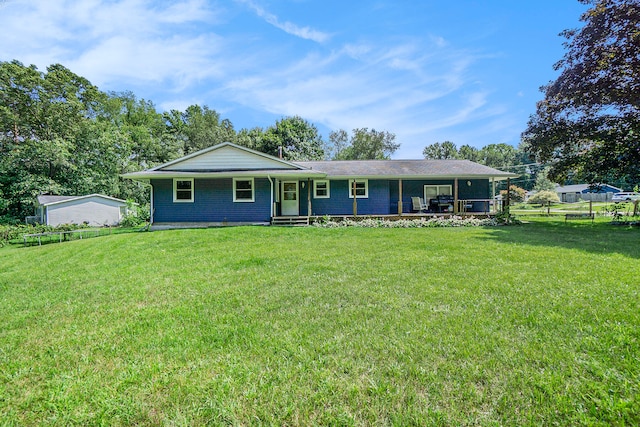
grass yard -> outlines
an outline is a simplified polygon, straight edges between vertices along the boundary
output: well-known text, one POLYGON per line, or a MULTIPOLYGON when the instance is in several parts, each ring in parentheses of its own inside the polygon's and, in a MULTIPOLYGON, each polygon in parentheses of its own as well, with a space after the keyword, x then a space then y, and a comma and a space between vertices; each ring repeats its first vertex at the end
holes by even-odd
POLYGON ((0 249, 0 425, 602 425, 640 425, 640 230, 583 221, 566 224, 560 220, 536 220, 518 227, 423 229, 336 229, 247 227, 124 234, 28 248, 15 247, 0 249))

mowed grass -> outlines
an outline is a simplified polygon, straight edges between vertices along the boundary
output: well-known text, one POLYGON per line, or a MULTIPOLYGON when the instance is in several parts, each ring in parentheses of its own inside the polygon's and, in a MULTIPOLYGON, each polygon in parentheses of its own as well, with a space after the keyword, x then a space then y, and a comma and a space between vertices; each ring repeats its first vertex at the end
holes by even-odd
POLYGON ((334 229, 247 227, 126 234, 38 247, 0 249, 0 425, 610 425, 640 425, 640 230, 586 222, 538 221, 515 227, 436 229, 334 229))

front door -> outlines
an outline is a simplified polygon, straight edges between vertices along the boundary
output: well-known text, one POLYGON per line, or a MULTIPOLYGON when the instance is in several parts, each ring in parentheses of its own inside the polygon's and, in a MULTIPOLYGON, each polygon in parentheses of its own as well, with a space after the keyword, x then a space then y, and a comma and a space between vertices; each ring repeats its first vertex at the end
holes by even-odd
POLYGON ((282 184, 281 212, 282 216, 299 216, 298 191, 298 181, 283 181, 282 184))

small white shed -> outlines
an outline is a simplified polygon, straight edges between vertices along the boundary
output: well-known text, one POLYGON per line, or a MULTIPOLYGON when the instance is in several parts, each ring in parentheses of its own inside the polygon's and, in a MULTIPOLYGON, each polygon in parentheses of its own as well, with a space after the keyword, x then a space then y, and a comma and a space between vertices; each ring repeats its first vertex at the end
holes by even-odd
POLYGON ((110 226, 117 225, 123 218, 127 211, 127 203, 123 200, 99 194, 92 194, 84 196, 65 196, 41 195, 37 197, 36 214, 39 221, 43 224, 54 226, 65 224, 81 224, 85 223, 92 226, 110 226))

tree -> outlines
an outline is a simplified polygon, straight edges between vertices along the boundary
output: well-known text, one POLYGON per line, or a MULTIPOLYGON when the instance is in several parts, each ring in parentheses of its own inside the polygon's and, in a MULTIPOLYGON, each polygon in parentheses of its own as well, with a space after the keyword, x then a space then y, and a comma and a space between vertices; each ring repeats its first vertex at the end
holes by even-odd
POLYGON ((565 56, 553 67, 561 72, 558 78, 542 88, 544 99, 538 103, 536 113, 532 116, 522 137, 528 149, 540 162, 552 162, 550 177, 559 182, 563 181, 572 173, 591 183, 606 182, 623 179, 632 182, 640 179, 640 75, 640 3, 636 0, 579 0, 591 7, 580 18, 586 24, 579 30, 565 30, 562 34, 567 40, 565 56))
POLYGON ((329 137, 333 153, 332 159, 336 160, 379 160, 390 159, 391 155, 400 147, 400 143, 395 143, 395 134, 385 131, 376 131, 375 129, 361 128, 352 129, 352 134, 350 138, 345 130, 341 130, 332 132, 329 137))
POLYGON ((469 160, 477 163, 480 159, 480 151, 476 148, 466 144, 460 147, 458 151, 458 157, 462 159, 469 160))
MULTIPOLYGON (((260 151, 275 156, 279 156, 281 149, 283 159, 292 161, 319 160, 323 159, 325 154, 324 149, 324 143, 315 125, 312 124, 297 115, 293 117, 287 117, 277 121, 275 125, 268 128, 264 133, 256 148, 260 151)), ((258 136, 255 131, 253 135, 258 136)))
MULTIPOLYGON (((445 141, 441 143, 437 142, 425 147, 423 151, 423 156, 427 159, 456 159, 460 157, 456 146, 453 142, 449 141, 445 141)), ((469 151, 465 147, 465 151, 469 151)))
POLYGON ((508 144, 502 143, 497 144, 490 144, 480 149, 479 158, 480 163, 493 168, 504 170, 508 170, 515 165, 517 152, 516 148, 508 144))
POLYGON ((73 190, 73 178, 77 171, 78 137, 96 117, 98 108, 105 98, 104 94, 88 81, 58 64, 50 65, 45 72, 39 72, 35 66, 26 67, 18 61, 0 62, 0 191, 5 199, 0 204, 6 208, 0 215, 19 217, 31 214, 34 198, 41 192, 65 193, 73 190))
POLYGON ((226 142, 235 142, 236 138, 236 133, 231 122, 227 119, 220 120, 220 114, 206 106, 202 107, 198 105, 191 105, 183 112, 172 110, 164 115, 167 127, 170 134, 178 141, 182 142, 184 155, 195 152, 211 146, 226 142))
POLYGON ((536 174, 535 183, 533 189, 539 192, 544 191, 552 191, 555 189, 555 185, 548 177, 549 169, 548 167, 541 170, 536 174))

